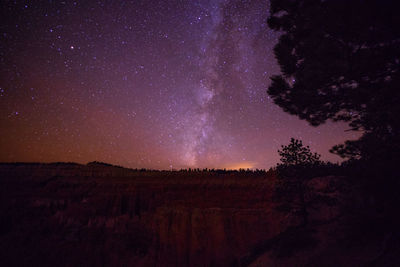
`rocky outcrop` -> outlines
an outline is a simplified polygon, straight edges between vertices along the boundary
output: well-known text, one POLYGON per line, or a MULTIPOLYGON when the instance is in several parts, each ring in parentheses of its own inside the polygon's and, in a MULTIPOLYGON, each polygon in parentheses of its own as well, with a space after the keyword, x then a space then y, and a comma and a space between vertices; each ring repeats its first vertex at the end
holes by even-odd
POLYGON ((112 167, 106 166, 87 166, 75 164, 31 165, 4 165, 0 167, 2 200, 1 209, 0 258, 6 259, 8 265, 30 265, 34 263, 43 266, 63 265, 67 266, 80 265, 145 266, 228 266, 240 265, 240 260, 255 246, 263 240, 271 238, 286 227, 280 214, 275 212, 271 204, 271 188, 273 177, 266 177, 265 173, 250 177, 241 177, 229 175, 197 175, 162 172, 145 173, 115 168, 108 171, 108 175, 96 175, 112 167))
POLYGON ((270 173, 180 172, 140 171, 97 163, 86 165, 57 163, 53 164, 0 164, 0 262, 2 266, 362 266, 370 264, 389 266, 396 257, 399 246, 395 246, 396 234, 390 233, 364 238, 368 225, 360 228, 360 223, 369 222, 352 216, 360 205, 359 196, 344 177, 331 176, 314 178, 306 182, 309 190, 305 200, 313 205, 308 208, 309 223, 305 227, 298 215, 278 211, 279 203, 274 202, 276 178, 270 173), (358 234, 353 231, 359 228, 358 234))
POLYGON ((400 247, 398 242, 393 246, 393 233, 384 231, 383 222, 379 222, 380 218, 376 216, 372 216, 373 212, 366 210, 360 211, 360 198, 359 191, 352 187, 347 178, 338 176, 327 176, 325 177, 317 177, 309 180, 306 185, 309 190, 305 200, 309 202, 308 213, 308 225, 303 225, 299 223, 291 225, 264 244, 264 249, 249 261, 249 266, 374 266, 399 266, 398 252, 400 247), (386 245, 391 242, 391 245, 386 245))

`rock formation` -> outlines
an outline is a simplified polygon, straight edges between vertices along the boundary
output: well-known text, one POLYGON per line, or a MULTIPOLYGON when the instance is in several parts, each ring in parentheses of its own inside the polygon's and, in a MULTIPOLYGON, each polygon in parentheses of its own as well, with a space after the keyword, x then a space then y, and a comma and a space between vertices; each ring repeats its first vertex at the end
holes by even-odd
POLYGON ((103 264, 115 266, 226 266, 239 265, 241 259, 250 249, 263 240, 270 238, 283 229, 282 218, 273 209, 270 201, 272 177, 266 177, 265 173, 250 177, 239 177, 228 175, 209 177, 196 174, 172 175, 168 172, 140 172, 111 166, 67 164, 0 164, 2 200, 1 233, 0 237, 1 255, 9 264, 28 265, 33 262, 42 265, 99 265, 103 264))
POLYGON ((131 170, 105 164, 96 163, 85 165, 70 163, 50 164, 0 164, 0 257, 2 266, 249 266, 358 266, 381 259, 382 241, 380 237, 364 246, 354 245, 345 247, 342 241, 346 239, 347 215, 351 209, 346 203, 356 203, 357 195, 352 192, 343 177, 328 176, 311 179, 308 185, 319 199, 334 199, 333 203, 321 201, 314 210, 310 210, 310 225, 305 228, 299 228, 299 221, 291 215, 278 211, 273 200, 275 178, 273 173, 173 172, 131 170))

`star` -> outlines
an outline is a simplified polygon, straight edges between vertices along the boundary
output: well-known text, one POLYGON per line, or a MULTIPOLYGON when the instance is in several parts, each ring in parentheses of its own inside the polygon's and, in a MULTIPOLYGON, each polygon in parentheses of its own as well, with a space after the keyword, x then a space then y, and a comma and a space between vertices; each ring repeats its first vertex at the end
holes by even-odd
POLYGON ((268 16, 268 0, 246 1, 246 8, 239 4, 243 1, 226 0, 204 1, 157 1, 147 4, 141 1, 129 1, 115 0, 111 5, 100 1, 90 1, 85 4, 75 1, 66 1, 58 4, 53 1, 43 1, 30 5, 16 1, 8 1, 6 14, 1 17, 2 35, 6 40, 0 44, 0 122, 2 133, 0 141, 0 161, 67 161, 83 163, 101 161, 134 168, 172 169, 172 162, 174 168, 225 168, 241 166, 264 169, 272 166, 280 160, 276 150, 293 137, 300 136, 327 159, 336 159, 328 151, 330 147, 347 139, 354 133, 342 132, 347 126, 327 124, 317 129, 280 110, 266 93, 271 76, 279 73, 279 68, 272 51, 280 35, 271 31, 265 22, 268 16))

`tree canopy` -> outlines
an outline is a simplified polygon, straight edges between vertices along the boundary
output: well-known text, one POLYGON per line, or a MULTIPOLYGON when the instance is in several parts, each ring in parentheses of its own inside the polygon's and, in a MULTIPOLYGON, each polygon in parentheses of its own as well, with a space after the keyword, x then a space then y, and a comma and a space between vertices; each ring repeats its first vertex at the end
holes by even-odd
POLYGON ((294 114, 315 126, 322 124, 328 120, 348 122, 352 130, 363 130, 364 136, 359 141, 349 141, 342 145, 336 146, 332 151, 348 158, 366 157, 376 152, 373 144, 381 144, 391 151, 400 150, 400 28, 399 6, 398 1, 376 0, 271 0, 270 13, 268 24, 272 29, 282 33, 274 51, 283 74, 270 77, 272 81, 268 93, 276 104, 282 107, 284 111, 294 114))
POLYGON ((280 161, 282 162, 281 165, 290 166, 307 165, 311 165, 320 163, 320 155, 316 153, 312 153, 309 147, 303 145, 301 140, 298 140, 291 137, 290 144, 286 145, 282 145, 282 150, 278 150, 278 152, 281 157, 280 161))

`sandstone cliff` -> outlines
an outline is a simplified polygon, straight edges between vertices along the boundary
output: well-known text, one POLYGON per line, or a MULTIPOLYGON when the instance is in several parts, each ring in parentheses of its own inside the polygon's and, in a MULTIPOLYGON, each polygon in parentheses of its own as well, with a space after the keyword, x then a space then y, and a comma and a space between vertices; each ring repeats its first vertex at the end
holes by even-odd
POLYGON ((389 235, 384 237, 377 235, 376 239, 358 242, 357 237, 353 237, 354 243, 349 245, 348 239, 349 218, 357 205, 358 197, 342 177, 329 176, 311 179, 308 185, 312 190, 314 199, 332 199, 332 202, 320 201, 309 211, 310 223, 307 227, 300 227, 301 221, 297 215, 277 211, 273 196, 276 178, 270 173, 213 173, 138 171, 99 164, 82 165, 70 163, 51 164, 0 164, 0 266, 255 266, 360 266, 372 263, 391 263, 396 251, 388 253, 386 248, 393 238, 389 235))
POLYGON ((166 172, 145 173, 105 166, 87 166, 75 164, 3 164, 0 169, 1 179, 1 227, 0 241, 2 258, 6 258, 9 263, 28 265, 33 261, 42 265, 62 265, 66 266, 80 264, 88 265, 137 266, 224 266, 239 265, 241 260, 249 250, 263 240, 271 238, 286 227, 282 216, 275 212, 271 204, 271 182, 273 177, 266 178, 265 174, 249 177, 237 177, 229 175, 223 175, 212 177, 190 176, 190 173, 179 176, 166 172))

